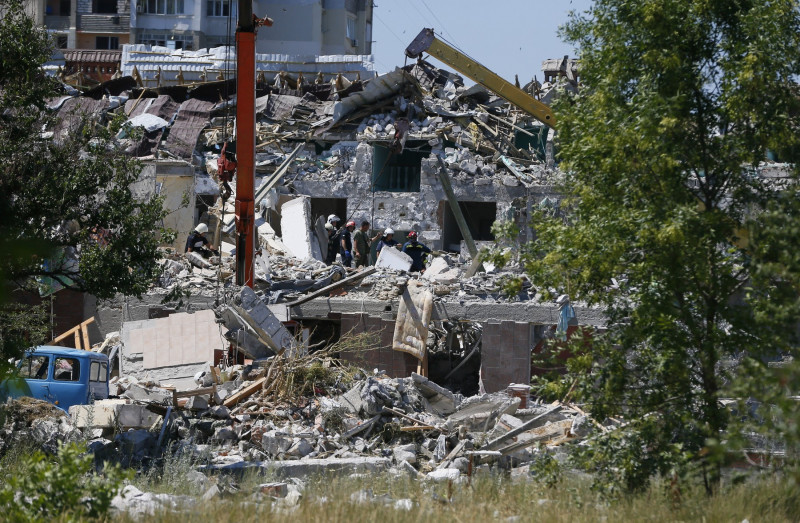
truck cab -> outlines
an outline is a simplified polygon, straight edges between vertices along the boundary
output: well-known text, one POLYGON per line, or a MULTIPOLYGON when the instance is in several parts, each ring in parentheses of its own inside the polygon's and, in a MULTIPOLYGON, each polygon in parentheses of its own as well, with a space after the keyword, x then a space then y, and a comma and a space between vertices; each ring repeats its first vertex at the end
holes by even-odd
POLYGON ((109 361, 106 355, 93 352, 56 346, 41 346, 26 353, 19 363, 17 377, 7 380, 2 384, 6 394, 12 397, 28 396, 50 402, 67 412, 71 405, 89 404, 96 400, 108 398, 109 361))

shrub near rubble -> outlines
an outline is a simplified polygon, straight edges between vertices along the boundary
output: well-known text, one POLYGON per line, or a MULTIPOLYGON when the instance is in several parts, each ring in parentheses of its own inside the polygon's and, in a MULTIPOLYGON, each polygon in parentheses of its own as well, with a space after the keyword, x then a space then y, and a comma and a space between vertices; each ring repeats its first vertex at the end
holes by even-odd
POLYGON ((69 520, 81 520, 106 517, 110 508, 111 501, 120 489, 122 482, 131 475, 116 466, 106 466, 102 474, 92 473, 93 459, 83 446, 74 443, 61 445, 54 460, 40 451, 21 457, 14 470, 7 470, 8 476, 3 479, 3 485, 0 489, 0 510, 7 521, 47 521, 65 517, 69 520))

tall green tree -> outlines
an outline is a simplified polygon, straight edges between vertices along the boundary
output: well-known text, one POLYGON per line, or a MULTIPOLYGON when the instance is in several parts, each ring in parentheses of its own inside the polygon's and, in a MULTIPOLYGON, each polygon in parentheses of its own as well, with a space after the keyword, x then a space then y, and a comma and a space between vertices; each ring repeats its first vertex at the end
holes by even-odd
POLYGON ((698 470, 710 492, 718 482, 729 418, 719 401, 742 358, 757 366, 782 351, 794 352, 792 336, 798 310, 798 244, 784 241, 784 233, 799 239, 800 210, 796 189, 800 104, 796 82, 800 71, 800 14, 795 0, 596 0, 588 12, 573 14, 561 33, 579 49, 581 92, 557 103, 561 169, 566 172, 561 218, 539 216, 537 241, 523 249, 523 260, 538 287, 604 308, 608 317, 607 329, 594 333, 589 351, 581 344, 568 381, 597 418, 621 417, 634 423, 597 440, 584 457, 605 484, 630 489, 644 487, 651 475, 698 470), (788 163, 780 179, 768 177, 762 163, 772 152, 788 163))
MULTIPOLYGON (((158 247, 167 232, 160 226, 165 213, 159 197, 138 198, 130 188, 139 178, 141 166, 116 147, 114 134, 119 122, 81 118, 67 133, 47 133, 59 123, 55 112, 46 107, 49 102, 65 94, 61 85, 41 69, 52 53, 50 36, 26 14, 19 0, 0 0, 0 178, 0 306, 0 362, 18 353, 25 344, 42 342, 43 329, 37 329, 34 321, 25 324, 26 310, 8 304, 12 292, 19 289, 36 292, 43 279, 104 298, 120 293, 141 296, 158 273, 158 247)), ((29 314, 28 319, 33 320, 39 316, 29 314)))

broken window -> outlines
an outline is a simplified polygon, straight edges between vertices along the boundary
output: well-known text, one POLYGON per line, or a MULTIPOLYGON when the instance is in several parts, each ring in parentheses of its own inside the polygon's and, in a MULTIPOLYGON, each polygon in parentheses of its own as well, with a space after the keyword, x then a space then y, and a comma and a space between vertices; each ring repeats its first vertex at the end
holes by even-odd
POLYGON ((117 0, 94 0, 92 12, 100 14, 117 14, 117 0))
POLYGON ((346 36, 352 46, 358 46, 356 31, 356 19, 352 17, 347 17, 346 26, 346 36))
POLYGON ((80 363, 78 359, 72 358, 56 358, 54 366, 54 380, 59 381, 79 381, 80 375, 80 363))
POLYGON ((230 15, 230 0, 207 0, 207 16, 214 16, 218 17, 222 16, 226 17, 230 15))
POLYGON ((35 355, 25 358, 20 368, 20 376, 27 379, 40 379, 42 380, 47 379, 48 374, 49 360, 48 356, 35 355))
POLYGON ((428 152, 411 150, 410 145, 400 154, 390 153, 390 148, 379 145, 373 145, 373 188, 377 191, 404 192, 419 192, 420 186, 421 160, 428 156, 428 152))
POLYGON ((119 49, 119 37, 98 36, 96 38, 96 42, 95 49, 119 49))
MULTIPOLYGON (((497 217, 497 202, 466 202, 460 201, 459 205, 474 241, 490 241, 494 240, 491 228, 497 217)), ((453 213, 447 201, 440 202, 444 210, 440 211, 442 218, 443 249, 451 252, 460 252, 463 236, 453 213)))

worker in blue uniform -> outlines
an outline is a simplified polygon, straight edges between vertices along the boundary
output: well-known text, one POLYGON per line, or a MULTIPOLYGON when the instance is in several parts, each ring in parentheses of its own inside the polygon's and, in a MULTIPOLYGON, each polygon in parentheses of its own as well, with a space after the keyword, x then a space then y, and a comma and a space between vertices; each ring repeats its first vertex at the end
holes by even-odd
POLYGON ((425 268, 426 255, 432 252, 430 248, 417 241, 418 236, 416 231, 411 231, 408 235, 408 240, 403 246, 402 251, 411 257, 412 263, 410 270, 412 272, 424 272, 425 268))

